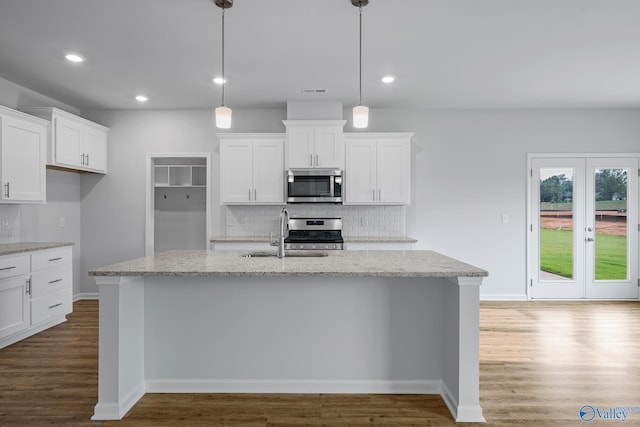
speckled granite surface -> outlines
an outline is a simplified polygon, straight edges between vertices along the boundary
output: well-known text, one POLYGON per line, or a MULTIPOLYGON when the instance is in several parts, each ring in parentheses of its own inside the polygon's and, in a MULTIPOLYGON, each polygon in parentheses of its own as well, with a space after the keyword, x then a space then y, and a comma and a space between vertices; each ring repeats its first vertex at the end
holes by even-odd
POLYGON ((42 250, 49 249, 66 246, 71 246, 75 243, 65 242, 23 242, 21 243, 0 244, 0 256, 5 255, 27 252, 38 250, 42 250))
POLYGON ((186 250, 162 252, 152 257, 139 258, 88 271, 90 276, 350 276, 373 277, 483 277, 489 275, 486 271, 432 251, 326 251, 327 257, 286 257, 282 260, 275 257, 259 257, 245 258, 252 251, 224 251, 186 250))
MULTIPOLYGON (((417 243, 416 239, 409 237, 396 236, 390 237, 355 237, 343 236, 345 243, 417 243)), ((269 236, 219 236, 210 239, 210 243, 256 243, 269 242, 269 236)))

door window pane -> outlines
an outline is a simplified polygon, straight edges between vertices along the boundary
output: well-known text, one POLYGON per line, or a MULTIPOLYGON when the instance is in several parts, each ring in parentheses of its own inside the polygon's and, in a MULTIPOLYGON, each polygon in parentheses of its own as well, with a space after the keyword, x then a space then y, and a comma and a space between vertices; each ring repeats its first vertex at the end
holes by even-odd
POLYGON ((540 202, 539 206, 540 218, 540 280, 571 280, 574 276, 574 266, 573 233, 574 227, 573 202, 574 196, 573 192, 574 168, 540 168, 540 202))
POLYGON ((627 217, 627 189, 628 169, 595 169, 595 216, 594 220, 595 228, 595 280, 627 280, 628 276, 627 217))

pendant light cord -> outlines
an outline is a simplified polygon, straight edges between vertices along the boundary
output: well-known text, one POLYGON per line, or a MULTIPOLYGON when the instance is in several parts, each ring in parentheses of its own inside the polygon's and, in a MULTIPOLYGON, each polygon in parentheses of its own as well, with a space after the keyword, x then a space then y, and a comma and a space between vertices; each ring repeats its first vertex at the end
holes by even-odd
POLYGON ((222 106, 226 105, 225 104, 225 88, 226 82, 225 77, 225 69, 224 65, 225 53, 225 28, 224 24, 225 20, 225 8, 223 4, 222 9, 222 62, 222 81, 223 79, 222 86, 222 106))
POLYGON ((362 106, 362 4, 359 7, 359 105, 362 106))

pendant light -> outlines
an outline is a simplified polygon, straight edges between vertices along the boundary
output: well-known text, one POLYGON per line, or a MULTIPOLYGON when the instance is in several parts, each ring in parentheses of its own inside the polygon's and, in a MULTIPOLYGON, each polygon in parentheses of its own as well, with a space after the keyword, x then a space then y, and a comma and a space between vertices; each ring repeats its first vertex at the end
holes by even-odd
POLYGON ((221 19, 222 25, 222 77, 222 101, 221 105, 215 109, 215 115, 216 127, 224 129, 229 129, 231 126, 232 110, 225 106, 225 90, 226 82, 224 70, 224 57, 225 59, 224 50, 224 37, 225 33, 224 26, 225 9, 233 7, 233 0, 214 0, 216 5, 222 9, 221 19))
POLYGON ((352 5, 359 8, 359 105, 353 108, 353 124, 354 128, 366 128, 368 125, 368 118, 369 108, 362 105, 362 8, 368 4, 370 0, 351 0, 352 5))

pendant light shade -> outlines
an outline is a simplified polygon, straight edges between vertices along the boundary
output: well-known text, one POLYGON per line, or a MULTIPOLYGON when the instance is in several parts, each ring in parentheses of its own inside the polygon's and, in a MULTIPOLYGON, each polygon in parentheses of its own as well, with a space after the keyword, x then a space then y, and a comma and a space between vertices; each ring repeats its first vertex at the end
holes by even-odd
POLYGON ((231 109, 223 105, 216 108, 215 111, 215 120, 217 128, 228 129, 231 127, 232 111, 231 109))
POLYGON ((365 106, 360 105, 353 108, 353 124, 354 128, 366 128, 368 125, 368 118, 369 108, 365 106))
POLYGON ((366 128, 368 125, 368 118, 369 108, 362 105, 362 7, 366 6, 369 2, 369 0, 351 0, 351 4, 359 8, 359 105, 353 108, 353 124, 354 128, 366 128))
POLYGON ((221 20, 222 38, 221 36, 222 46, 221 52, 222 54, 222 62, 221 60, 222 68, 222 101, 221 106, 215 109, 216 128, 227 129, 231 128, 232 110, 225 106, 225 90, 226 82, 224 70, 225 48, 225 28, 224 26, 225 10, 233 6, 233 0, 215 0, 215 4, 222 9, 221 20))

